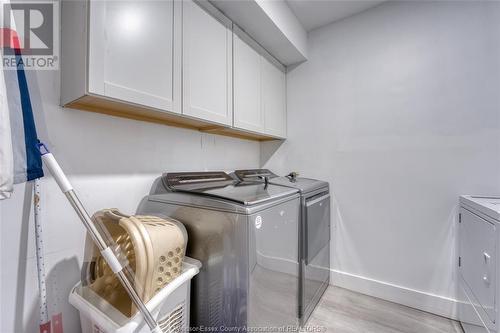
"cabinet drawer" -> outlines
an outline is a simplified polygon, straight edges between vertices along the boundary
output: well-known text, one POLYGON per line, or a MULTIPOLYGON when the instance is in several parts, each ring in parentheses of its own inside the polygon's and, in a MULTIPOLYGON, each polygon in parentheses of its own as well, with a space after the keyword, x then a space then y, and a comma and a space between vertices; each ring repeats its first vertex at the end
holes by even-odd
POLYGON ((461 208, 460 239, 460 255, 461 259, 460 272, 465 282, 480 305, 493 323, 495 319, 496 297, 496 226, 464 208, 461 208))

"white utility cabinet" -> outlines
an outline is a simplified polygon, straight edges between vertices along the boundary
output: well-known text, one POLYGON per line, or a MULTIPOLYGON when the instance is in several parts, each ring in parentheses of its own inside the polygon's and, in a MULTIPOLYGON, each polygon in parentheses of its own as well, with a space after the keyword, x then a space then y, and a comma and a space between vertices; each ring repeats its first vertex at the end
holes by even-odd
POLYGON ((180 26, 174 22, 175 12, 181 4, 173 1, 66 1, 63 3, 62 26, 63 45, 62 64, 62 79, 61 96, 63 105, 76 101, 87 96, 102 97, 180 114, 180 84, 181 76, 180 63, 176 53, 180 53, 180 26))
POLYGON ((460 196, 459 228, 459 256, 458 260, 459 270, 459 317, 466 333, 497 333, 499 328, 500 316, 498 309, 498 301, 500 297, 500 283, 498 271, 500 254, 500 197, 476 196, 460 196))
POLYGON ((234 27, 233 37, 234 49, 234 80, 233 85, 234 107, 234 127, 245 130, 267 134, 282 138, 286 137, 286 91, 285 68, 274 59, 254 41, 243 32, 234 27))
POLYGON ((264 133, 277 136, 285 138, 286 134, 286 83, 285 74, 283 70, 264 57, 262 57, 261 65, 262 75, 262 106, 264 117, 264 133))
POLYGON ((175 106, 174 80, 175 65, 174 48, 174 1, 94 1, 90 3, 89 48, 89 92, 164 110, 179 112, 178 102, 175 106))
POLYGON ((234 37, 234 126, 238 128, 259 132, 264 132, 264 118, 262 106, 261 85, 262 78, 261 67, 261 55, 248 44, 235 34, 234 37))
POLYGON ((257 140, 285 139, 286 135, 285 68, 248 36, 246 42, 232 35, 235 30, 246 36, 234 23, 207 0, 148 0, 136 1, 114 0, 74 0, 61 2, 61 104, 67 107, 200 130, 212 133, 257 140))
POLYGON ((215 17, 205 9, 190 0, 182 1, 183 7, 183 114, 231 126, 233 113, 232 106, 232 22, 228 19, 221 16, 215 17))

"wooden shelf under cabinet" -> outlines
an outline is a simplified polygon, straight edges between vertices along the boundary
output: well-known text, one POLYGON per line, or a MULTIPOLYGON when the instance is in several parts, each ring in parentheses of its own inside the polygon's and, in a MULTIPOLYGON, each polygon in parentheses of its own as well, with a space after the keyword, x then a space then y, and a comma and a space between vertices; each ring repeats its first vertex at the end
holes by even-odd
POLYGON ((197 130, 208 133, 250 140, 259 141, 282 140, 281 138, 219 125, 181 115, 145 107, 127 102, 122 102, 100 96, 86 95, 63 106, 65 107, 114 116, 137 120, 190 129, 197 130))

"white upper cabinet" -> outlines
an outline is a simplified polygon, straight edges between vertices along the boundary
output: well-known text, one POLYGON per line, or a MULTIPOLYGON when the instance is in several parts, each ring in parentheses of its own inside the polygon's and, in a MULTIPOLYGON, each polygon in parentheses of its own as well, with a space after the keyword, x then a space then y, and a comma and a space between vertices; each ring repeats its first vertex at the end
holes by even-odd
POLYGON ((61 2, 61 104, 66 107, 171 125, 191 128, 209 132, 258 140, 285 138, 286 134, 285 68, 207 0, 77 0, 61 2))
POLYGON ((234 127, 254 132, 267 134, 274 137, 284 138, 286 134, 286 88, 284 68, 275 61, 271 61, 269 56, 254 42, 242 32, 238 31, 234 36, 234 83, 233 87, 234 105, 234 127))
POLYGON ((233 115, 232 102, 232 24, 229 20, 220 17, 216 18, 205 9, 192 1, 183 1, 183 114, 213 122, 227 125, 231 125, 233 115))
POLYGON ((180 44, 175 34, 180 34, 174 23, 174 1, 90 1, 90 7, 89 84, 89 92, 96 94, 163 110, 180 113, 180 64, 175 61, 176 52, 180 52, 180 44))
POLYGON ((234 113, 234 127, 257 132, 264 132, 264 118, 262 106, 261 89, 261 57, 259 53, 252 48, 238 36, 234 34, 234 113))
POLYGON ((264 120, 265 128, 264 132, 271 135, 286 138, 286 86, 285 73, 275 64, 264 58, 262 58, 262 92, 264 120))

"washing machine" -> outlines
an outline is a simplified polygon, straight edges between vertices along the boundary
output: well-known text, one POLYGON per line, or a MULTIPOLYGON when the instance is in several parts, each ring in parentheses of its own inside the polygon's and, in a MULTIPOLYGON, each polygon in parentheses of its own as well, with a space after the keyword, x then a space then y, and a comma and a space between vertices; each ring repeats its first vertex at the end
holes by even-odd
POLYGON ((305 324, 321 298, 329 284, 330 274, 330 195, 328 182, 312 179, 299 177, 295 172, 281 178, 267 169, 252 169, 250 170, 237 170, 232 174, 233 178, 246 182, 260 182, 266 184, 276 185, 298 190, 300 194, 300 224, 299 249, 300 255, 299 260, 300 264, 299 275, 299 319, 301 327, 305 324))
POLYGON ((189 172, 185 173, 167 173, 155 181, 149 195, 143 199, 138 208, 138 214, 166 216, 176 219, 185 225, 188 235, 187 256, 197 259, 203 264, 200 273, 193 279, 191 297, 191 326, 196 330, 226 331, 230 329, 259 328, 268 331, 278 331, 284 327, 298 325, 299 293, 299 224, 300 198, 298 189, 269 184, 237 182, 224 172, 189 172))

